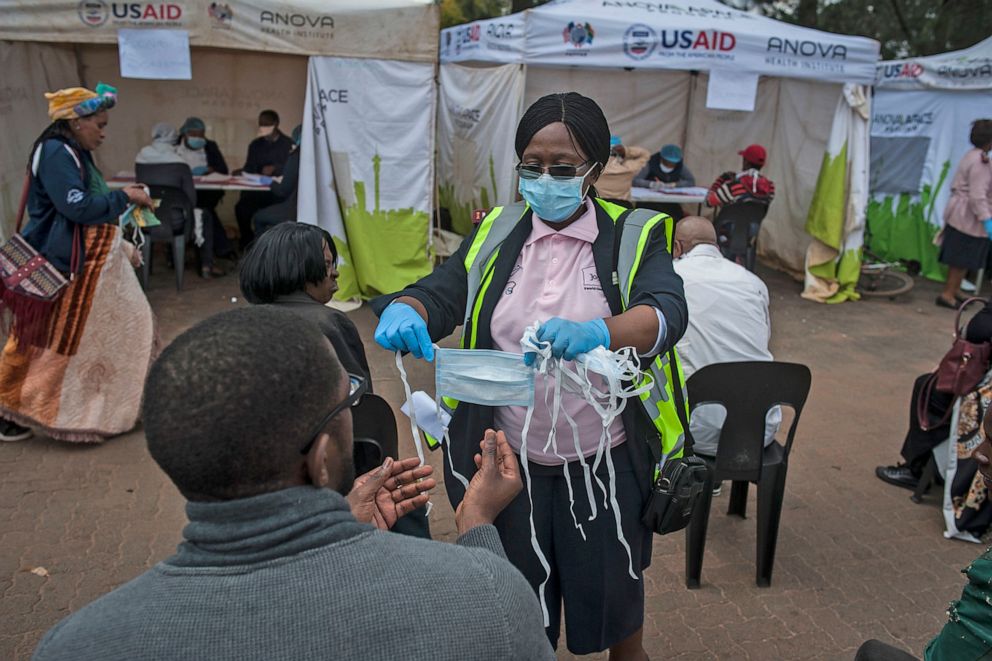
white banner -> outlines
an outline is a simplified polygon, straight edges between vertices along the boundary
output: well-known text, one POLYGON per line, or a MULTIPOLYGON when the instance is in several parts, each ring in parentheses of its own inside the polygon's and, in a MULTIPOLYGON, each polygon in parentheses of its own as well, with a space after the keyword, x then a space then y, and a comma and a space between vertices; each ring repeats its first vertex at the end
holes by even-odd
POLYGON ((970 127, 973 120, 992 116, 992 90, 983 92, 923 90, 904 91, 880 89, 875 92, 871 130, 872 201, 869 207, 869 229, 872 237, 871 248, 886 257, 921 261, 923 275, 942 280, 942 272, 936 261, 936 250, 931 241, 943 224, 942 215, 950 195, 950 185, 957 165, 964 153, 972 147, 969 141, 970 127))
POLYGON ((425 63, 316 57, 310 59, 303 131, 298 220, 319 225, 333 234, 341 260, 338 298, 345 299, 393 292, 431 271, 428 244, 434 180, 433 174, 435 90, 433 65, 425 63))
POLYGON ((834 34, 785 23, 708 0, 633 1, 629 0, 575 0, 542 5, 519 14, 459 26, 443 31, 441 47, 441 62, 458 61, 503 62, 521 61, 538 65, 643 69, 747 71, 767 76, 802 78, 834 82, 873 83, 880 45, 872 39, 834 34), (505 35, 493 26, 513 26, 505 35), (519 39, 519 23, 524 23, 524 40, 519 39))
POLYGON ((992 89, 992 36, 967 49, 919 58, 881 62, 877 68, 877 86, 882 88, 921 89, 987 90, 992 89))
POLYGON ((315 54, 427 61, 436 61, 439 29, 438 6, 415 0, 382 0, 372 3, 361 0, 222 0, 185 0, 130 2, 103 0, 0 0, 0 39, 76 43, 115 43, 119 29, 180 29, 189 31, 191 45, 280 52, 308 55, 315 54))
POLYGON ((440 56, 443 62, 459 62, 477 60, 511 63, 522 62, 524 50, 524 17, 520 14, 478 21, 441 30, 440 43, 440 56))
POLYGON ((473 210, 511 203, 514 199, 516 177, 513 168, 515 164, 514 137, 517 124, 522 112, 525 83, 524 71, 520 64, 486 68, 472 68, 446 63, 440 67, 441 88, 438 121, 438 175, 441 205, 451 213, 453 229, 464 235, 472 231, 471 214, 473 210))

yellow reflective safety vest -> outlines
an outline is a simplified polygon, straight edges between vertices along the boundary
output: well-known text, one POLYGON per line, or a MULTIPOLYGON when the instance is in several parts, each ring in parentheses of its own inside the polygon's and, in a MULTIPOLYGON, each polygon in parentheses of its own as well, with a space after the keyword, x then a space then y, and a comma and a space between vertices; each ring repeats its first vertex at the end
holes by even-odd
MULTIPOLYGON (((676 352, 673 347, 652 360, 648 368, 643 370, 641 384, 651 382, 651 388, 641 396, 641 404, 659 434, 659 444, 651 451, 656 460, 655 475, 667 459, 682 457, 685 446, 688 424, 687 394, 683 385, 685 380, 676 352)), ((493 208, 481 222, 464 259, 468 282, 468 291, 461 346, 465 348, 475 348, 482 301, 493 278, 494 267, 501 245, 527 210, 527 204, 521 202, 493 208)), ((671 253, 674 222, 668 214, 642 209, 631 211, 618 205, 596 199, 615 225, 613 284, 618 287, 623 310, 627 309, 631 289, 651 234, 660 224, 664 225, 667 248, 671 253)), ((453 409, 458 401, 445 399, 445 404, 453 409)))

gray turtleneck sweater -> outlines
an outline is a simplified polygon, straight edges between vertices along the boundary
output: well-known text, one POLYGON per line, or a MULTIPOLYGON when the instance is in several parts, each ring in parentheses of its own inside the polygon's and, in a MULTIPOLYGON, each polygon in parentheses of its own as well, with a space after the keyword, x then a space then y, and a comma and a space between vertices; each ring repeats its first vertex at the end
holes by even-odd
POLYGON ((528 582, 505 558, 495 527, 482 525, 467 532, 453 545, 379 531, 355 521, 343 496, 325 489, 298 487, 250 498, 223 502, 189 502, 186 509, 189 521, 177 554, 60 622, 44 636, 33 659, 95 660, 188 659, 270 660, 275 659, 439 659, 554 659, 554 655, 544 631, 539 603, 528 582))

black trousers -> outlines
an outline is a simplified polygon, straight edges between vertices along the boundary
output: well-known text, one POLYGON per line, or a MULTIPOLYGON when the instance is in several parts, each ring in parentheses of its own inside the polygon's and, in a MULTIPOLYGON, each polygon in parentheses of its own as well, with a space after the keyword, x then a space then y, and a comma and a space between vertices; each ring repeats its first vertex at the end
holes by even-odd
POLYGON ((919 661, 916 657, 900 649, 877 640, 872 639, 865 642, 858 650, 854 661, 919 661))
MULTIPOLYGON (((917 414, 917 402, 924 385, 932 374, 928 373, 919 376, 914 384, 910 405, 909 427, 901 450, 901 454, 914 475, 920 477, 930 457, 930 452, 948 438, 950 431, 950 421, 925 431, 919 426, 917 414)), ((935 425, 953 405, 954 397, 950 394, 932 390, 928 403, 929 424, 935 425)))
POLYGON ((240 246, 242 250, 246 249, 255 236, 252 226, 252 219, 259 210, 277 203, 280 199, 272 193, 267 191, 243 191, 235 207, 235 212, 240 234, 240 246))

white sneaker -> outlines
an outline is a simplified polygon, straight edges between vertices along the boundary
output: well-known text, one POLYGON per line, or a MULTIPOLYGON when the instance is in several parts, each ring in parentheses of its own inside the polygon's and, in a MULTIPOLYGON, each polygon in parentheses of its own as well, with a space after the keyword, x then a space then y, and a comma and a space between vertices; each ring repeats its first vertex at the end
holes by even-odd
POLYGON ((20 426, 10 421, 0 419, 0 441, 5 442, 17 442, 27 440, 33 437, 34 433, 30 428, 20 426))
POLYGON ((960 288, 962 291, 971 293, 975 292, 977 288, 975 284, 967 280, 962 280, 960 288))
POLYGON ((722 492, 722 482, 720 482, 715 485, 713 489, 712 493, 713 497, 720 496, 722 492))

